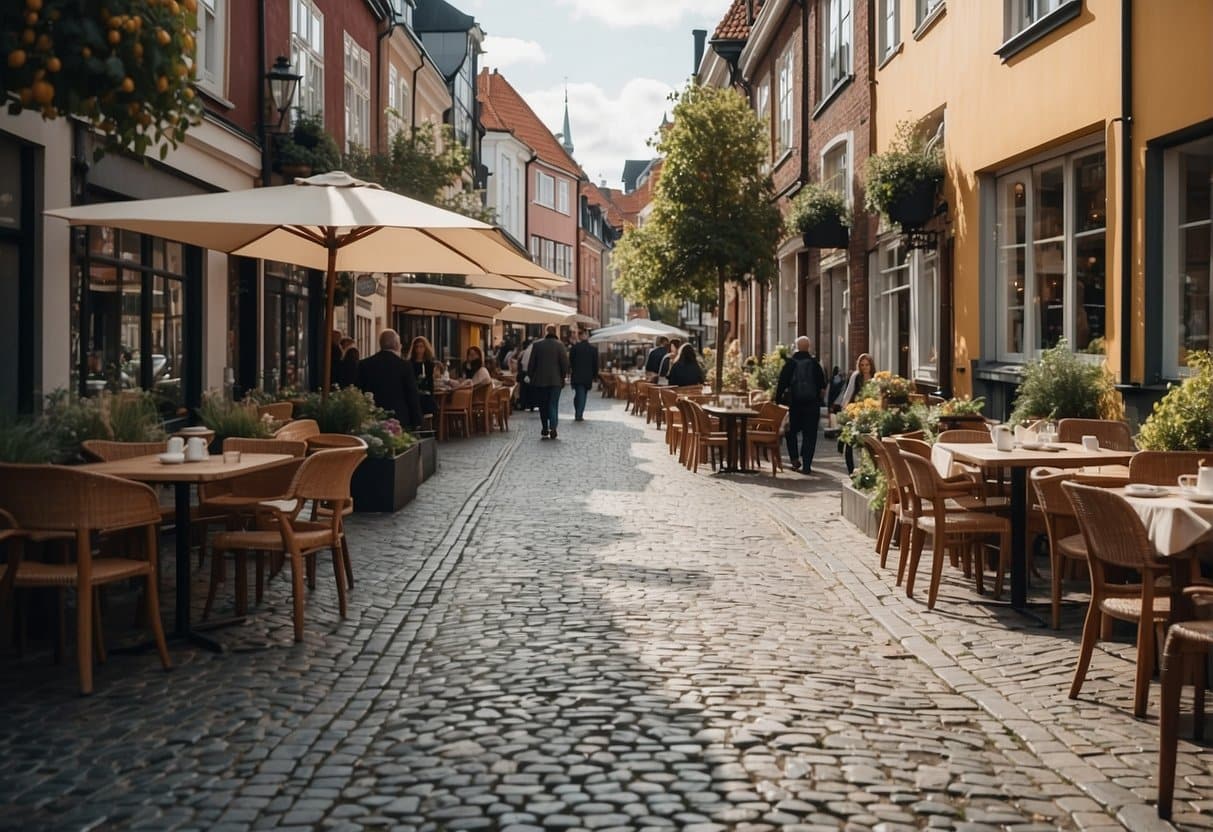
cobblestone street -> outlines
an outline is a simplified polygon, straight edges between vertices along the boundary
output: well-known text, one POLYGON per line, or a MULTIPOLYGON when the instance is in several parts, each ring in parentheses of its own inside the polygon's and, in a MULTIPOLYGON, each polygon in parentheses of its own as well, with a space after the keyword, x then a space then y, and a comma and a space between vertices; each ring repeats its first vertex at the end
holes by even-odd
MULTIPOLYGON (((1153 687, 1148 721, 1131 717, 1132 652, 1127 638, 1098 651, 1080 701, 1066 699, 1082 609, 1068 607, 1063 631, 1044 630, 948 579, 935 613, 894 589, 891 571, 879 572, 869 542, 838 516, 839 456, 823 441, 818 474, 726 478, 687 472, 666 454, 661 433, 594 394, 585 423, 562 422, 559 441, 541 443, 534 414, 516 414, 510 433, 442 445, 439 472, 398 515, 357 515, 348 523, 356 579, 347 620, 340 620, 327 560, 308 603, 305 644, 291 643, 289 582, 278 578, 250 624, 217 635, 234 649, 221 656, 173 647, 174 671, 164 674, 153 655, 113 656, 98 669, 95 696, 80 699, 72 662, 53 667, 44 654, 0 662, 5 719, 0 724, 0 828, 7 829, 654 829, 1037 829, 1170 828, 1154 815, 1158 689, 1153 687)), ((1183 828, 1213 828, 1213 751, 1181 740, 1175 822, 1183 828)))

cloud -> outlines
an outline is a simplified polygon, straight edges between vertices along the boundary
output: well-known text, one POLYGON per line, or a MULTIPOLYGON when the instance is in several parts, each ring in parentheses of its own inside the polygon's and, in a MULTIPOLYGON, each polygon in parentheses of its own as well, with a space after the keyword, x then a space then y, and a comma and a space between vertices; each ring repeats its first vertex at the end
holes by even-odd
POLYGON ((694 17, 698 23, 710 21, 713 26, 723 15, 730 5, 730 0, 648 0, 613 0, 607 3, 600 0, 557 0, 560 4, 571 8, 575 17, 589 17, 613 27, 670 26, 677 24, 686 17, 694 17))
MULTIPOLYGON (((575 148, 574 155, 590 179, 596 183, 606 180, 609 187, 619 187, 624 161, 628 159, 648 159, 657 155, 653 148, 646 146, 646 141, 655 134, 664 114, 672 112, 673 103, 666 99, 673 87, 661 81, 645 78, 633 78, 614 94, 593 83, 571 83, 568 87, 570 126, 575 148)), ((533 91, 522 91, 523 96, 542 121, 556 134, 562 129, 564 88, 560 85, 533 91)))
POLYGON ((512 37, 487 35, 482 43, 485 57, 481 59, 480 65, 503 69, 507 67, 525 63, 543 64, 547 62, 548 58, 541 44, 535 41, 512 37))

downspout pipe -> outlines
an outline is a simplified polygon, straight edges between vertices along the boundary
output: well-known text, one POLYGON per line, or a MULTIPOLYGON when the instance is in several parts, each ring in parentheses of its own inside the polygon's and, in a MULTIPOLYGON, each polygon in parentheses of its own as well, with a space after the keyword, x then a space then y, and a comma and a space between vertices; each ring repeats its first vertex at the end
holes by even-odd
POLYGON ((266 85, 267 65, 265 0, 257 3, 258 47, 258 82, 257 86, 258 118, 258 136, 261 148, 261 186, 270 185, 271 165, 268 127, 266 123, 267 115, 266 85))
POLYGON ((1122 0, 1121 5, 1121 138, 1120 214, 1121 232, 1121 350, 1120 375, 1122 384, 1130 384, 1132 369, 1133 315, 1133 233, 1134 227, 1132 215, 1134 190, 1133 139, 1133 0, 1122 0))

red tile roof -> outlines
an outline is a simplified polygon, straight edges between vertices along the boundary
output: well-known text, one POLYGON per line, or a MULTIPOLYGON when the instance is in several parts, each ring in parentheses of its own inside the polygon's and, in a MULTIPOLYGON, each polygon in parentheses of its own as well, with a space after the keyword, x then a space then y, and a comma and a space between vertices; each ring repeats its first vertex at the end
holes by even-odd
POLYGON ((623 215, 607 193, 592 182, 581 183, 580 193, 585 196, 590 204, 601 208, 608 224, 616 228, 621 228, 624 223, 623 215))
POLYGON ((490 72, 486 69, 481 71, 477 79, 477 95, 481 105, 481 122, 487 130, 510 132, 535 151, 542 161, 574 176, 585 178, 585 174, 578 164, 565 150, 522 97, 498 71, 490 72))
MULTIPOLYGON (((734 0, 731 6, 719 23, 713 35, 712 40, 747 40, 750 30, 750 24, 747 6, 750 5, 750 0, 734 0)), ((763 4, 763 0, 751 0, 755 17, 761 9, 763 4)))

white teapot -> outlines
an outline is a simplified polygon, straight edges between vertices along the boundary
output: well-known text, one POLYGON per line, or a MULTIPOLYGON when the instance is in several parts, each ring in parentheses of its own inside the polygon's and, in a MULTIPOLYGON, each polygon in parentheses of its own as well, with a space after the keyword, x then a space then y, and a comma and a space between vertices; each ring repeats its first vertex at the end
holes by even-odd
POLYGON ((1006 425, 997 425, 991 428, 991 435, 993 443, 998 450, 1003 451, 1011 451, 1014 447, 1014 435, 1010 427, 1006 425))

